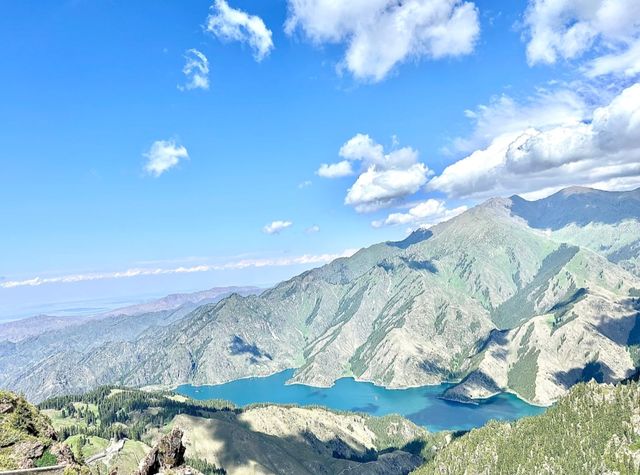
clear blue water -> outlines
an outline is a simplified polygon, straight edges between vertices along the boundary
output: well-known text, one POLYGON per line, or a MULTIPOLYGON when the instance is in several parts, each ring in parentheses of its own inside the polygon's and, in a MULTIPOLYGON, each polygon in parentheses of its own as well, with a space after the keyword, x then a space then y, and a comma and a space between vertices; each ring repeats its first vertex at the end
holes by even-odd
POLYGON ((183 385, 177 388, 178 393, 198 400, 221 399, 230 401, 239 406, 243 406, 254 403, 269 403, 311 405, 321 405, 332 409, 363 412, 378 416, 394 413, 402 415, 431 431, 452 430, 466 430, 484 425, 490 420, 511 420, 541 413, 545 409, 530 405, 510 394, 502 394, 476 404, 464 404, 444 400, 439 397, 450 385, 445 384, 398 390, 379 387, 369 383, 357 382, 351 378, 339 379, 332 388, 317 388, 300 384, 288 385, 284 383, 293 376, 293 370, 288 370, 268 377, 243 379, 220 385, 201 386, 183 385))

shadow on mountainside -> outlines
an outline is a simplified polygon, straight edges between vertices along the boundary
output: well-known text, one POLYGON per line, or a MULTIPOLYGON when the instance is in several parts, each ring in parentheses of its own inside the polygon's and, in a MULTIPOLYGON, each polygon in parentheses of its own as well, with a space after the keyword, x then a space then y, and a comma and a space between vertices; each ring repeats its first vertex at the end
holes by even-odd
POLYGON ((619 381, 614 375, 613 371, 604 363, 600 361, 594 361, 587 364, 586 366, 573 368, 567 371, 561 371, 554 373, 553 377, 556 383, 568 389, 569 388, 574 385, 581 382, 588 382, 593 379, 598 383, 615 383, 619 381))
MULTIPOLYGON (((481 353, 486 350, 489 346, 493 344, 499 347, 504 347, 508 344, 507 335, 510 330, 506 329, 504 330, 496 329, 492 329, 489 334, 484 340, 479 343, 477 347, 473 353, 477 354, 481 353)), ((498 354, 498 356, 506 357, 506 355, 502 355, 498 354)))
POLYGON ((389 242, 385 243, 389 246, 399 248, 404 250, 413 245, 431 238, 433 236, 433 232, 429 230, 425 229, 418 229, 409 235, 408 237, 401 241, 389 242))
POLYGON ((601 316, 595 328, 602 334, 617 344, 625 346, 640 345, 640 299, 633 298, 626 301, 631 312, 635 312, 621 318, 610 318, 606 316, 601 316))
POLYGON ((310 429, 304 430, 296 435, 279 437, 256 431, 245 421, 239 420, 239 414, 232 412, 220 412, 210 419, 205 419, 184 415, 177 416, 173 424, 185 430, 189 457, 206 458, 210 461, 223 468, 230 474, 237 473, 244 470, 253 472, 259 470, 286 475, 333 474, 343 472, 353 474, 407 474, 421 463, 421 458, 416 455, 423 449, 424 445, 416 441, 406 444, 402 449, 392 448, 381 451, 359 445, 354 446, 338 437, 325 441, 319 439, 310 429))

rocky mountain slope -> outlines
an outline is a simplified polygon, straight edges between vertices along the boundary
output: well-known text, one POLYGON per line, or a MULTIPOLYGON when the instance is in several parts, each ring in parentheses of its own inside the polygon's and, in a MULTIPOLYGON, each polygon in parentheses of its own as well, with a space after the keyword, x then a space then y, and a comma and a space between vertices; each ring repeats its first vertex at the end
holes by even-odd
POLYGON ((434 459, 413 473, 417 475, 498 474, 562 474, 571 475, 605 473, 632 474, 640 472, 640 389, 636 383, 616 386, 592 383, 577 385, 553 407, 541 415, 524 419, 511 423, 494 422, 454 440, 448 446, 438 451, 434 459))
POLYGON ((640 221, 639 192, 608 193, 585 189, 568 189, 539 202, 527 202, 517 197, 491 200, 431 229, 417 231, 403 241, 378 244, 291 279, 258 296, 232 296, 216 304, 202 306, 168 324, 99 340, 88 347, 73 328, 66 336, 54 332, 48 341, 28 341, 0 354, 0 385, 21 390, 38 400, 53 394, 77 392, 108 383, 142 386, 152 384, 217 383, 253 375, 265 375, 288 368, 297 368, 293 381, 320 386, 330 385, 339 377, 350 376, 390 387, 404 387, 462 380, 447 396, 458 399, 485 397, 500 391, 512 391, 534 403, 548 404, 566 392, 573 384, 594 377, 607 383, 624 379, 639 366, 640 322, 640 278, 632 272, 638 255, 632 230, 620 242, 613 240, 618 230, 634 229, 640 221), (608 251, 624 249, 622 261, 608 251))
POLYGON ((58 441, 58 436, 49 419, 36 408, 20 396, 6 391, 0 391, 0 471, 50 467, 58 467, 60 474, 64 470, 65 475, 71 475, 88 474, 88 468, 82 464, 77 462, 68 446, 58 441))
POLYGON ((171 294, 165 297, 158 299, 117 309, 107 312, 99 314, 98 317, 119 316, 132 316, 165 311, 174 311, 180 308, 188 308, 192 309, 205 304, 217 302, 231 295, 235 294, 244 296, 257 294, 261 292, 261 289, 257 287, 247 286, 242 287, 232 286, 230 287, 217 287, 202 291, 187 293, 171 294))

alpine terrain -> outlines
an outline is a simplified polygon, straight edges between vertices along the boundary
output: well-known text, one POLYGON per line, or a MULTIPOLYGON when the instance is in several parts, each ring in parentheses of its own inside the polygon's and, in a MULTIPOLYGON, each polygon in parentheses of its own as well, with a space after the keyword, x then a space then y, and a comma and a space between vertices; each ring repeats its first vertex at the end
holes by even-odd
POLYGON ((157 320, 132 332, 141 316, 117 316, 58 329, 22 340, 0 342, 0 386, 23 392, 35 402, 56 395, 78 393, 106 384, 134 386, 219 383, 249 376, 267 375, 289 368, 297 369, 291 382, 326 387, 345 375, 393 388, 435 384, 445 381, 459 381, 445 396, 457 400, 483 398, 508 390, 533 403, 548 406, 580 381, 616 382, 631 376, 640 365, 640 191, 607 192, 584 188, 568 188, 540 201, 527 201, 517 196, 506 199, 493 199, 433 228, 418 230, 402 241, 378 244, 277 285, 259 295, 232 295, 216 303, 202 305, 188 312, 169 315, 155 313, 157 320))

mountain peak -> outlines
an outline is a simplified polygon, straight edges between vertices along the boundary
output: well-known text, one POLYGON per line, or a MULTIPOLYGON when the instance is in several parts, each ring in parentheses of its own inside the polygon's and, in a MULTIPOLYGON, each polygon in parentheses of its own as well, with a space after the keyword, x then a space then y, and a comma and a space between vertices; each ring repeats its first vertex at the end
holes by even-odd
POLYGON ((594 193, 601 192, 602 190, 581 186, 573 186, 562 189, 556 193, 564 196, 568 196, 576 194, 594 193))

